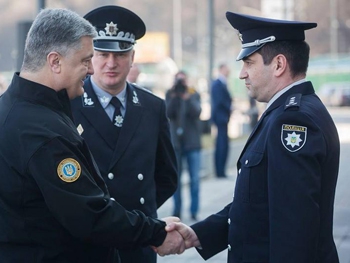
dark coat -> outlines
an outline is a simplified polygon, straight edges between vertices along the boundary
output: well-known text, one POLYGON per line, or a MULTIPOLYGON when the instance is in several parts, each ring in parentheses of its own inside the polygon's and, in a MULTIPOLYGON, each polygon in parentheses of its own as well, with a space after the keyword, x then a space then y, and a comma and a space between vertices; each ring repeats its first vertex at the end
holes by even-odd
POLYGON ((22 262, 34 263, 45 262, 69 263, 84 262, 107 262, 113 247, 124 248, 153 244, 161 244, 166 236, 165 223, 155 219, 148 218, 140 211, 128 212, 118 203, 111 199, 104 181, 83 138, 79 135, 72 119, 69 100, 65 90, 57 92, 47 87, 21 78, 15 74, 12 83, 0 100, 0 204, 0 261, 9 263, 22 262))
POLYGON ((91 81, 87 79, 84 86, 85 93, 95 103, 91 106, 84 106, 83 96, 72 101, 72 111, 76 126, 81 125, 84 131, 81 135, 87 143, 107 184, 111 196, 119 203, 129 210, 137 209, 152 217, 157 217, 157 209, 175 192, 177 185, 176 157, 171 142, 169 128, 169 122, 167 118, 164 101, 146 90, 139 88, 132 84, 127 84, 127 105, 123 125, 120 132, 118 141, 116 141, 113 124, 105 112, 92 88, 91 81))
POLYGON ((213 81, 211 88, 211 120, 215 125, 226 124, 228 123, 230 118, 231 112, 232 102, 232 98, 228 90, 227 85, 220 80, 221 79, 217 79, 213 81))
POLYGON ((339 165, 340 144, 336 128, 328 112, 320 100, 315 94, 311 82, 305 82, 290 89, 275 101, 262 116, 248 140, 240 156, 237 164, 238 172, 233 201, 220 212, 193 226, 200 240, 203 249, 199 251, 204 258, 208 258, 228 247, 228 263, 250 262, 289 263, 335 263, 339 262, 332 234, 334 197, 339 165))

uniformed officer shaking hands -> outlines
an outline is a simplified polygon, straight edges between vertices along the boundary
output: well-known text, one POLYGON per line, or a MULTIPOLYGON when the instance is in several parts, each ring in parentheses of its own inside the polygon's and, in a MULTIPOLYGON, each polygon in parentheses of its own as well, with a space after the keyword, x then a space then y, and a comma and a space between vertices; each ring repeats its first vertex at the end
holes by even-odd
MULTIPOLYGON (((31 27, 26 40, 23 65, 20 73, 15 73, 9 87, 0 100, 0 261, 8 263, 24 262, 28 263, 51 262, 63 263, 98 262, 120 262, 114 248, 131 248, 137 246, 159 246, 175 239, 180 243, 184 242, 179 233, 166 234, 165 229, 165 222, 148 217, 140 211, 128 212, 117 202, 110 197, 106 185, 84 140, 79 134, 72 120, 69 100, 83 94, 83 79, 89 74, 94 74, 91 60, 93 53, 93 39, 96 35, 95 27, 75 13, 65 9, 44 9, 38 14, 31 27)), ((142 100, 137 92, 132 98, 142 100)))
MULTIPOLYGON (((141 18, 131 11, 120 6, 103 6, 93 10, 84 16, 96 28, 98 35, 94 40, 94 55, 92 59, 94 74, 86 79, 84 85, 84 95, 72 101, 72 110, 75 123, 90 149, 105 181, 112 198, 129 210, 137 209, 152 217, 157 217, 157 209, 175 192, 177 185, 177 178, 176 159, 170 136, 169 123, 166 116, 165 101, 146 90, 126 81, 134 60, 134 43, 145 34, 145 26, 141 18)), ((157 256, 149 247, 119 250, 121 262, 146 263, 155 263, 157 256)))
POLYGON ((304 31, 316 27, 316 23, 275 20, 256 17, 227 12, 226 16, 231 25, 239 31, 242 49, 236 60, 243 60, 243 66, 239 78, 244 80, 250 96, 261 102, 267 102, 267 108, 252 132, 239 158, 237 165, 237 178, 233 201, 219 212, 198 223, 188 227, 180 223, 173 223, 168 230, 175 228, 180 231, 187 240, 187 247, 202 246, 198 251, 205 260, 228 247, 228 263, 253 262, 288 263, 335 263, 339 261, 332 234, 334 198, 339 166, 339 157, 340 147, 338 135, 333 120, 315 92, 311 82, 305 80, 309 57, 309 47, 305 40, 304 31))

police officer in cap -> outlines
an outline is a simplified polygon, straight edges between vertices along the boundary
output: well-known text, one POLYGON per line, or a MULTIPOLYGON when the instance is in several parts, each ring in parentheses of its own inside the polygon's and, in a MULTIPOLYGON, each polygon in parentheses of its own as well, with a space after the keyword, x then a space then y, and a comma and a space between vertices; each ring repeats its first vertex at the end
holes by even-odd
MULTIPOLYGON (((104 6, 93 10, 84 16, 96 28, 98 35, 94 40, 94 55, 92 59, 94 74, 85 80, 83 96, 78 98, 72 102, 72 107, 75 124, 88 145, 95 159, 108 188, 112 198, 129 210, 137 209, 152 217, 157 217, 157 209, 175 192, 177 185, 177 176, 176 159, 170 136, 169 125, 165 109, 165 102, 148 91, 126 80, 134 59, 135 52, 133 48, 137 40, 144 36, 146 30, 145 25, 141 18, 131 11, 119 6, 104 6)), ((122 262, 156 262, 157 255, 148 247, 135 247, 119 251, 122 262)))
POLYGON ((289 263, 335 263, 339 261, 332 233, 333 225, 333 212, 335 191, 338 173, 340 145, 336 127, 329 113, 316 94, 311 82, 305 79, 309 57, 309 46, 305 41, 305 30, 316 27, 316 23, 278 20, 269 19, 227 12, 226 16, 231 25, 237 30, 243 47, 236 60, 244 61, 239 77, 243 80, 250 96, 258 101, 267 103, 267 108, 252 132, 237 162, 237 179, 232 202, 219 212, 189 227, 180 223, 171 224, 168 230, 177 229, 187 238, 187 247, 196 246, 203 258, 207 259, 228 247, 228 262, 233 263, 250 262, 289 263))

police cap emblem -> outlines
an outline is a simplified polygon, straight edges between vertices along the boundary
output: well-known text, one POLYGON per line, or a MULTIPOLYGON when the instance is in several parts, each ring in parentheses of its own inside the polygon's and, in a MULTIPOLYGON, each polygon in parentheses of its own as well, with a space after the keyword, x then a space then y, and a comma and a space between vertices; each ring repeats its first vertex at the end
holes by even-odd
POLYGON ((77 180, 80 176, 81 172, 81 167, 79 163, 75 159, 71 158, 66 158, 60 162, 57 168, 57 173, 60 179, 66 182, 73 182, 77 180))
POLYGON ((281 140, 283 145, 287 150, 291 152, 295 152, 301 149, 305 144, 307 136, 307 127, 294 125, 284 124, 282 125, 281 134, 281 140))

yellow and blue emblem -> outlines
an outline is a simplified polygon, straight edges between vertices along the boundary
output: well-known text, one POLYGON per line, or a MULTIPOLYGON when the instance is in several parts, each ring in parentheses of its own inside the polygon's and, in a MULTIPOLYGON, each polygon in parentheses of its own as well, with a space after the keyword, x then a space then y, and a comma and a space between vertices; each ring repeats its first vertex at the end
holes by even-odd
POLYGON ((81 167, 79 163, 75 159, 71 158, 66 158, 60 162, 57 168, 57 173, 60 179, 66 182, 73 182, 77 180, 80 176, 81 172, 81 167))
POLYGON ((281 134, 281 140, 283 145, 287 150, 291 152, 295 152, 301 149, 305 144, 307 136, 307 127, 294 125, 284 124, 282 125, 281 134))

